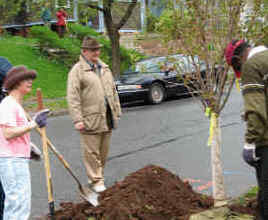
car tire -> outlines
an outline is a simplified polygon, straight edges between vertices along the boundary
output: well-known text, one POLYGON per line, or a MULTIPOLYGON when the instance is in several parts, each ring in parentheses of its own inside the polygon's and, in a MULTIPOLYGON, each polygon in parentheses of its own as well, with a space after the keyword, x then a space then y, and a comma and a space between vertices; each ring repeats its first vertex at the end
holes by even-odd
POLYGON ((160 104, 165 98, 165 90, 162 84, 160 83, 153 83, 150 88, 148 97, 148 101, 152 104, 160 104))

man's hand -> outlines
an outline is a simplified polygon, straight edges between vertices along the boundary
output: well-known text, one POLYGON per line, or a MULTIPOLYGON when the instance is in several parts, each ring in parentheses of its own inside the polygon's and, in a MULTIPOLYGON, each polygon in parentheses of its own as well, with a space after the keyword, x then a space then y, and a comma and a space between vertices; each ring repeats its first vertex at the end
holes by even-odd
POLYGON ((79 122, 75 123, 75 129, 81 131, 82 131, 86 128, 85 127, 83 122, 79 122))
POLYGON ((244 161, 250 165, 251 166, 256 166, 257 162, 260 158, 256 157, 256 148, 255 144, 253 144, 245 143, 243 150, 243 157, 244 161))

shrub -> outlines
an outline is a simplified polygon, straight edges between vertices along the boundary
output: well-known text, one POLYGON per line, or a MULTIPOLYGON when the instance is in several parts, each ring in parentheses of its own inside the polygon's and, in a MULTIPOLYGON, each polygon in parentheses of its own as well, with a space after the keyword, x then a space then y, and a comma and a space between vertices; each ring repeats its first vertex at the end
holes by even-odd
POLYGON ((148 10, 147 13, 147 32, 155 32, 156 25, 159 21, 159 18, 153 14, 148 10))
MULTIPOLYGON (((155 30, 158 32, 162 33, 169 32, 174 40, 179 38, 178 30, 178 26, 176 17, 177 17, 178 10, 175 10, 165 9, 162 14, 159 18, 158 21, 155 25, 155 30)), ((187 16, 187 12, 185 9, 185 16, 187 16)), ((168 38, 167 40, 169 40, 168 38)))
POLYGON ((71 34, 80 40, 81 40, 86 36, 92 36, 98 38, 99 38, 103 36, 101 34, 97 32, 93 29, 87 26, 79 25, 81 24, 77 24, 71 23, 73 24, 68 24, 68 27, 71 34))
POLYGON ((53 48, 54 49, 59 50, 57 51, 61 53, 60 54, 56 54, 51 58, 55 58, 58 62, 62 63, 68 67, 71 67, 75 62, 80 52, 80 42, 78 39, 65 37, 67 38, 59 38, 57 34, 49 29, 48 27, 44 26, 35 26, 31 28, 30 37, 35 38, 38 42, 40 50, 47 55, 49 55, 48 51, 53 48))
MULTIPOLYGON (((96 38, 99 43, 103 45, 102 50, 101 56, 100 58, 111 67, 112 60, 111 59, 111 48, 110 41, 100 34, 94 30, 94 29, 77 24, 68 24, 69 31, 69 35, 64 38, 59 38, 58 35, 47 27, 42 26, 38 26, 32 27, 30 35, 31 37, 36 39, 39 45, 40 50, 47 55, 52 55, 48 53, 48 49, 52 49, 51 48, 59 50, 59 53, 51 57, 54 58, 59 62, 62 63, 69 68, 77 61, 80 54, 80 48, 82 40, 85 36, 91 36, 96 38)), ((143 58, 143 56, 136 51, 127 49, 123 47, 120 47, 121 61, 120 71, 122 72, 129 68, 133 63, 138 61, 139 58, 143 58)))

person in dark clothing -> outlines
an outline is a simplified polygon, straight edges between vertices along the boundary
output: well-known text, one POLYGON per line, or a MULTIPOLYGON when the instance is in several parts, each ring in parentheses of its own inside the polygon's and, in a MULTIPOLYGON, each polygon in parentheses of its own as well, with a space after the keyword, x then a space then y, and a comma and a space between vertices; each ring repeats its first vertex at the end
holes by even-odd
MULTIPOLYGON (((5 77, 7 72, 12 68, 12 66, 8 60, 6 58, 0 57, 0 103, 5 96, 6 96, 6 92, 4 91, 2 87, 3 83, 5 77)), ((1 182, 0 183, 0 220, 3 220, 4 205, 5 195, 1 182)))
POLYGON ((245 142, 243 150, 243 160, 256 169, 256 176, 259 189, 258 196, 258 201, 257 220, 268 220, 268 141, 268 93, 267 89, 268 81, 268 49, 264 46, 251 47, 245 40, 234 40, 228 44, 225 50, 225 55, 227 63, 232 66, 237 76, 241 76, 241 81, 242 85, 241 87, 244 103, 244 111, 245 113, 244 118, 246 122, 245 142))

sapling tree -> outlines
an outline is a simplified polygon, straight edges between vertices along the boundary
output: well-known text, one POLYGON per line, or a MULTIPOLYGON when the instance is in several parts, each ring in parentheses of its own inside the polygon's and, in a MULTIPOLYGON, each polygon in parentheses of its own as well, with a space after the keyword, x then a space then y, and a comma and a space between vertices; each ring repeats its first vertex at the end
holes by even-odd
MULTIPOLYGON (((189 0, 185 1, 181 0, 172 0, 156 27, 167 43, 171 41, 176 42, 178 53, 189 55, 188 67, 179 62, 175 66, 178 72, 189 72, 182 79, 185 85, 192 94, 199 94, 194 96, 200 103, 203 111, 209 118, 210 122, 209 137, 208 144, 211 148, 211 161, 214 205, 219 206, 226 203, 226 198, 220 149, 221 145, 220 116, 227 102, 235 83, 236 77, 226 63, 224 56, 224 50, 227 44, 233 39, 240 38, 246 35, 250 37, 251 30, 242 31, 245 26, 250 27, 251 21, 245 23, 243 28, 240 20, 240 16, 244 9, 247 2, 243 0, 189 0)), ((261 0, 252 2, 256 7, 261 0)), ((258 29, 256 34, 261 34, 261 29, 258 29)))

